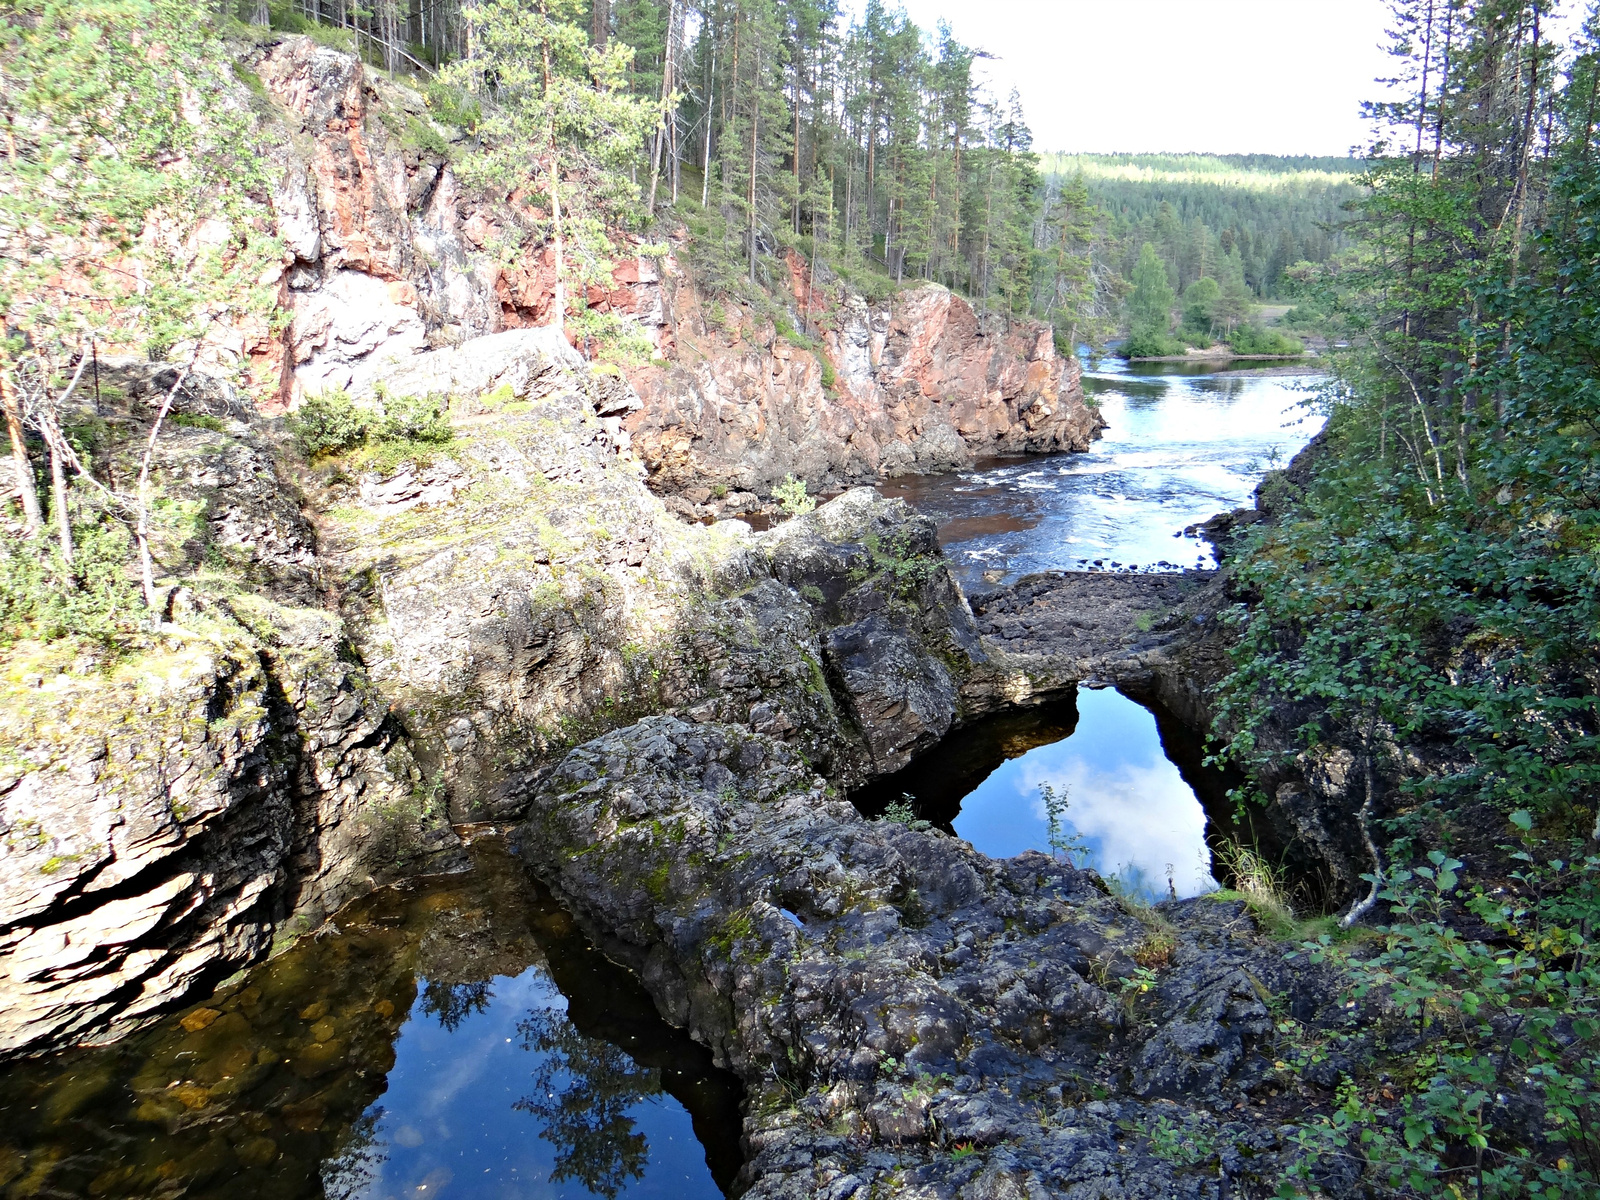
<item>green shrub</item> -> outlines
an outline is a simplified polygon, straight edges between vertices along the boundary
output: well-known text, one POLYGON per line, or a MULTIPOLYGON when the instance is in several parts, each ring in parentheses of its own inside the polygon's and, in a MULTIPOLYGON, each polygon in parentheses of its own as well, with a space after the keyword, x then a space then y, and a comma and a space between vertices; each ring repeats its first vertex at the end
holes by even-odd
POLYGON ((404 396, 390 396, 380 390, 379 397, 383 414, 372 433, 383 441, 405 441, 437 444, 452 441, 453 431, 447 415, 448 399, 437 394, 420 397, 404 396))
POLYGON ((825 354, 818 350, 817 355, 820 368, 821 384, 826 393, 834 394, 837 390, 837 373, 832 363, 825 354))
POLYGON ((1359 1029, 1339 1036, 1351 1063, 1332 1113, 1309 1122, 1295 1137, 1306 1157, 1295 1174, 1309 1184, 1317 1162, 1357 1164, 1372 1194, 1499 1199, 1593 1197, 1600 1188, 1600 976, 1593 959, 1592 930, 1600 912, 1600 858, 1585 856, 1583 842, 1554 843, 1534 837, 1532 815, 1519 809, 1511 818, 1523 844, 1511 857, 1521 865, 1502 886, 1460 888, 1462 863, 1435 849, 1424 866, 1390 871, 1382 898, 1390 908, 1381 953, 1353 956, 1323 938, 1304 945, 1313 962, 1331 961, 1349 972, 1350 1000, 1372 1014, 1359 1029))
POLYGON ((306 396, 299 408, 286 418, 286 424, 303 454, 309 458, 353 448, 365 440, 372 418, 372 413, 358 407, 343 388, 306 396))
POLYGON ((107 517, 74 524, 74 564, 67 568, 54 541, 9 539, 0 542, 0 646, 31 638, 49 642, 72 636, 108 643, 138 628, 145 608, 133 577, 130 561, 131 537, 120 523, 107 517))
POLYGON ((1151 328, 1142 328, 1132 331, 1115 352, 1124 358, 1162 357, 1183 354, 1185 347, 1182 341, 1151 328))
POLYGON ((408 115, 405 119, 405 125, 402 141, 406 147, 418 150, 440 158, 448 158, 450 154, 450 145, 443 135, 437 130, 431 122, 408 115))
POLYGON ((802 515, 813 511, 817 505, 816 498, 809 494, 805 481, 797 478, 792 473, 785 477, 784 481, 773 488, 773 495, 785 512, 792 516, 802 515))
POLYGON ((171 413, 167 419, 171 424, 182 427, 201 428, 216 432, 222 432, 226 430, 226 424, 221 418, 208 414, 197 414, 171 413))
POLYGON ((1234 353, 1244 355, 1297 355, 1303 352, 1304 344, 1273 329, 1266 329, 1250 323, 1238 327, 1226 339, 1234 353))
POLYGON ((474 128, 481 119, 481 110, 477 102, 441 81, 433 80, 426 86, 425 99, 434 118, 443 124, 466 129, 474 128))

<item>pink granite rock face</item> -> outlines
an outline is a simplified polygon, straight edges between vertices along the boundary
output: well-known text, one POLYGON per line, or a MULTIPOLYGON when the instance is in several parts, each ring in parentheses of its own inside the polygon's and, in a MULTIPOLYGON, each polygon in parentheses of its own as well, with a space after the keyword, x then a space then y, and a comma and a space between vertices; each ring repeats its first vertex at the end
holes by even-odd
POLYGON ((1077 361, 1056 356, 1048 324, 980 316, 966 300, 933 283, 907 289, 886 306, 870 306, 859 296, 843 295, 815 325, 811 350, 739 306, 702 297, 686 274, 679 277, 664 321, 677 352, 671 365, 651 365, 630 374, 643 405, 625 423, 658 491, 676 492, 707 483, 766 493, 789 473, 804 479, 817 491, 877 477, 950 471, 990 456, 1086 450, 1104 422, 1083 400, 1077 361))

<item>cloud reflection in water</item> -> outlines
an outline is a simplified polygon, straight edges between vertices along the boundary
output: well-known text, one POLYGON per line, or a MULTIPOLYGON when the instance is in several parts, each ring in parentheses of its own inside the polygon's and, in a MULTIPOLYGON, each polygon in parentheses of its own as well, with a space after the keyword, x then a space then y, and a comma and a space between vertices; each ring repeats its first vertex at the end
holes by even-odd
POLYGON ((1090 864, 1103 874, 1116 874, 1151 898, 1165 898, 1169 863, 1174 887, 1181 898, 1216 888, 1204 835, 1206 818, 1198 799, 1163 752, 1152 713, 1113 690, 1079 689, 1079 722, 1070 738, 1034 749, 997 767, 963 802, 953 824, 957 833, 991 857, 1009 857, 1030 849, 1049 850, 1047 816, 1039 789, 1046 782, 1068 797, 1064 832, 1078 835, 1090 851, 1090 864))

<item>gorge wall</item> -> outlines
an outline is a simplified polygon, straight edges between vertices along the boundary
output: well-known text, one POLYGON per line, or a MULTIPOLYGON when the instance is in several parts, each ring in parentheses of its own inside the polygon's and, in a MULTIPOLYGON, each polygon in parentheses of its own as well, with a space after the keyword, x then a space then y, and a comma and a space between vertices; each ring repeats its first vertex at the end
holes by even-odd
MULTIPOLYGON (((705 511, 712 490, 766 494, 789 473, 825 490, 886 475, 949 470, 988 455, 1085 449, 1104 422, 1084 403, 1076 360, 1057 356, 1048 324, 979 315, 968 302, 933 283, 909 288, 872 306, 835 282, 814 285, 798 255, 786 260, 793 293, 780 298, 809 335, 780 334, 773 318, 703 292, 689 268, 681 228, 660 258, 637 257, 638 239, 621 247, 610 288, 590 287, 584 299, 592 312, 621 316, 647 339, 657 357, 628 373, 639 399, 632 412, 614 414, 634 441, 656 490, 686 494, 705 511)), ((550 323, 555 280, 552 250, 529 233, 545 215, 518 196, 489 201, 461 187, 440 145, 466 143, 466 133, 434 123, 423 97, 304 37, 284 37, 258 50, 251 64, 272 107, 263 118, 285 125, 272 204, 286 254, 278 298, 291 317, 281 336, 249 341, 251 374, 269 393, 268 410, 281 411, 305 395, 337 387, 365 393, 393 362, 486 334, 550 323)))
MULTIPOLYGON (((422 98, 307 37, 285 36, 245 50, 239 95, 270 128, 278 177, 270 198, 285 260, 267 276, 288 321, 243 316, 214 324, 151 464, 164 513, 153 536, 162 620, 115 654, 24 646, 6 651, 0 784, 0 1056, 118 1035, 263 954, 280 935, 315 923, 358 891, 459 847, 450 822, 517 817, 539 779, 573 744, 651 713, 743 725, 789 744, 837 788, 897 769, 963 718, 965 681, 987 658, 928 521, 863 489, 764 536, 737 521, 705 527, 681 519, 717 512, 710 488, 763 490, 792 472, 819 486, 961 465, 982 454, 1085 447, 1099 425, 1042 324, 997 324, 938 286, 910 288, 879 308, 838 293, 823 307, 792 261, 795 307, 814 344, 702 294, 677 256, 625 258, 589 306, 628 314, 664 357, 627 380, 595 371, 548 327, 553 271, 543 246, 510 250, 520 199, 492 205, 464 192, 439 147, 466 135, 434 123, 422 98), (314 392, 450 395, 454 440, 395 462, 344 459, 307 469, 272 418, 314 392), (222 380, 236 367, 252 383, 256 404, 222 380)), ((70 419, 100 429, 96 469, 134 479, 141 441, 177 372, 168 365, 104 359, 70 419)))

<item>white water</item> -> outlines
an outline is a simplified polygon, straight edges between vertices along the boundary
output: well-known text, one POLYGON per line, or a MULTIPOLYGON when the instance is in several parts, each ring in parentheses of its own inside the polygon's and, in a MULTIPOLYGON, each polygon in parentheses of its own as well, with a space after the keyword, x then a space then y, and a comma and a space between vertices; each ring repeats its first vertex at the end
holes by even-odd
POLYGON ((1228 377, 1199 373, 1185 364, 1145 364, 1130 370, 1115 359, 1084 375, 1084 390, 1109 422, 1104 434, 1086 453, 992 461, 968 472, 884 484, 884 493, 902 497, 940 522, 942 543, 964 584, 1009 581, 1031 572, 1053 569, 1175 569, 1215 566, 1209 545, 1180 531, 1218 513, 1248 504, 1265 471, 1285 464, 1321 427, 1322 417, 1305 407, 1319 376, 1228 377))

